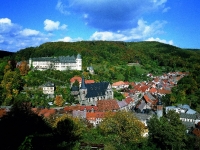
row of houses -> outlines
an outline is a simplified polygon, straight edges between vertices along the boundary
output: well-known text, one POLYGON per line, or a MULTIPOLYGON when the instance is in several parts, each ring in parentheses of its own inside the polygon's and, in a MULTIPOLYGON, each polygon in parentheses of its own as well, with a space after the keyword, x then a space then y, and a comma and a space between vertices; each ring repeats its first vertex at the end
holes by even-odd
POLYGON ((58 115, 66 114, 83 119, 84 119, 91 123, 94 127, 98 125, 103 119, 104 118, 106 113, 109 112, 113 112, 113 113, 120 110, 128 111, 135 105, 134 100, 129 97, 122 101, 119 101, 114 99, 104 100, 100 100, 98 101, 96 106, 77 105, 61 107, 48 109, 47 108, 43 109, 36 108, 32 108, 32 110, 40 116, 49 117, 52 115, 53 115, 60 114, 58 115))
MULTIPOLYGON (((105 82, 97 83, 93 80, 86 80, 82 77, 76 76, 70 79, 71 85, 72 95, 76 96, 79 100, 81 106, 90 107, 88 106, 98 107, 97 110, 92 111, 94 116, 98 112, 114 111, 123 110, 128 111, 134 109, 136 113, 147 113, 152 112, 156 113, 157 109, 157 105, 158 101, 161 97, 171 93, 171 88, 175 86, 179 80, 188 73, 176 72, 171 73, 161 75, 163 76, 158 76, 154 77, 153 75, 148 75, 152 79, 151 81, 137 82, 130 82, 132 83, 127 82, 119 81, 112 84, 105 82), (115 100, 113 94, 113 89, 119 90, 126 89, 124 92, 120 92, 125 95, 125 99, 121 101, 115 100), (79 86, 74 89, 73 84, 78 80, 79 86), (128 87, 131 85, 131 89, 128 87)), ((72 105, 73 110, 79 111, 80 115, 83 110, 83 115, 85 110, 77 109, 72 105)), ((95 127, 95 124, 93 119, 93 123, 95 127)), ((86 118, 88 117, 83 117, 86 118)))

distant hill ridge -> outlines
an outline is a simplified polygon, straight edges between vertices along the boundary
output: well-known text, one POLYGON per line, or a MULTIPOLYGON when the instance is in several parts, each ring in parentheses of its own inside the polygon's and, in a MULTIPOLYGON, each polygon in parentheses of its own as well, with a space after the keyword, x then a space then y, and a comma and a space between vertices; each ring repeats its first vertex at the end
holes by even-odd
POLYGON ((39 57, 62 56, 70 56, 74 55, 81 54, 83 61, 83 65, 88 65, 96 63, 109 62, 113 64, 122 64, 133 63, 138 62, 142 64, 152 61, 156 62, 159 66, 172 66, 175 62, 181 67, 184 62, 193 61, 195 58, 195 61, 200 59, 196 57, 200 55, 200 51, 187 49, 183 49, 167 44, 156 42, 145 41, 141 42, 132 42, 110 41, 81 41, 77 42, 48 42, 41 45, 37 47, 31 47, 23 49, 15 53, 16 59, 22 59, 20 58, 30 59, 28 58, 39 57))
POLYGON ((4 51, 5 50, 0 50, 0 58, 7 57, 5 56, 10 56, 14 54, 14 52, 4 51))

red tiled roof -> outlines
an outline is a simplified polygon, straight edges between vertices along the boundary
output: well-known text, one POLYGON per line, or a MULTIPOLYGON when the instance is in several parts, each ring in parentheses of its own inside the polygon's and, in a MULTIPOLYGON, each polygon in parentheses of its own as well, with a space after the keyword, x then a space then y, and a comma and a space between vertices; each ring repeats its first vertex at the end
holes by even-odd
POLYGON ((158 89, 158 93, 163 94, 170 94, 171 92, 171 91, 163 89, 158 89))
POLYGON ((169 82, 168 81, 168 79, 163 79, 162 81, 165 83, 169 82))
POLYGON ((43 115, 44 117, 48 117, 56 113, 56 110, 54 109, 45 109, 47 108, 39 110, 38 111, 38 115, 41 116, 43 115))
POLYGON ((94 83, 96 82, 93 80, 85 80, 85 84, 89 84, 94 83))
POLYGON ((69 80, 71 81, 69 82, 74 83, 76 80, 80 83, 82 80, 82 78, 78 76, 75 76, 69 80))
POLYGON ((131 84, 127 81, 125 81, 124 83, 125 85, 129 85, 131 84))
POLYGON ((126 98, 127 96, 128 98, 129 94, 128 92, 124 92, 123 94, 126 98))
POLYGON ((86 111, 92 111, 92 109, 95 111, 99 110, 98 109, 98 107, 96 106, 80 106, 80 110, 83 111, 86 109, 86 111))
POLYGON ((126 103, 129 104, 134 100, 130 97, 127 97, 125 100, 126 103))
POLYGON ((110 111, 119 109, 119 108, 118 104, 116 100, 111 99, 109 100, 98 100, 97 102, 97 106, 99 111, 110 111))
POLYGON ((96 120, 96 114, 93 112, 87 112, 86 115, 86 119, 89 120, 96 120))
POLYGON ((137 84, 139 85, 137 85, 132 88, 136 91, 141 91, 141 85, 137 84))
POLYGON ((148 91, 151 93, 156 93, 157 91, 157 89, 156 88, 152 88, 148 91))
POLYGON ((157 105, 155 104, 159 101, 157 100, 151 100, 148 96, 148 94, 147 96, 145 93, 144 98, 147 103, 153 104, 151 105, 157 105))
POLYGON ((96 118, 104 118, 105 117, 105 113, 103 112, 95 112, 96 114, 96 118))
POLYGON ((86 119, 89 120, 96 120, 96 118, 104 118, 105 114, 104 112, 87 112, 86 115, 86 119))
POLYGON ((148 97, 149 96, 145 94, 144 97, 145 101, 151 104, 152 104, 152 100, 148 97))
POLYGON ((126 84, 122 81, 119 81, 114 83, 113 82, 112 86, 117 86, 124 85, 126 84))
POLYGON ((77 106, 68 106, 64 107, 64 111, 70 112, 71 111, 76 110, 80 110, 80 106, 76 105, 77 106))
POLYGON ((144 85, 145 86, 141 86, 141 91, 144 92, 149 88, 148 86, 144 85))

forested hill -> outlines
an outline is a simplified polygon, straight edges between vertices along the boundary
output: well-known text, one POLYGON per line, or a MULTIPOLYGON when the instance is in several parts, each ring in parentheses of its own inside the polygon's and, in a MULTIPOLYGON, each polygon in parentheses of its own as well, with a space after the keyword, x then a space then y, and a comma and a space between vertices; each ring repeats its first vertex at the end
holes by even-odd
POLYGON ((83 65, 86 66, 92 64, 96 64, 106 62, 114 64, 112 65, 119 64, 126 64, 132 62, 138 62, 143 65, 148 64, 153 67, 152 65, 172 67, 185 68, 193 68, 195 63, 196 64, 200 62, 200 51, 196 51, 187 49, 183 49, 170 45, 157 42, 127 42, 105 41, 82 41, 78 42, 51 42, 45 43, 37 47, 31 47, 21 50, 16 53, 16 59, 18 60, 22 59, 27 59, 31 57, 40 57, 68 55, 77 55, 79 52, 82 56, 83 60, 83 65))
POLYGON ((10 56, 14 54, 15 53, 11 52, 0 50, 0 58, 7 57, 5 56, 10 56))

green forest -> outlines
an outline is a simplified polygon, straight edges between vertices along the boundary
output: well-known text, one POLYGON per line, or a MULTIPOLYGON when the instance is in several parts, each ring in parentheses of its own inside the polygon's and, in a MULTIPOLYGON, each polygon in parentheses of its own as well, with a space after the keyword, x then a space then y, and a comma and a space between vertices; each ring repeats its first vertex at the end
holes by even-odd
POLYGON ((76 102, 70 94, 70 78, 76 75, 83 76, 87 79, 92 79, 96 81, 108 81, 111 83, 118 81, 127 81, 131 82, 146 81, 151 81, 146 75, 151 72, 154 75, 161 75, 165 73, 178 71, 190 73, 181 79, 176 86, 172 88, 172 92, 161 99, 165 106, 181 104, 188 104, 193 109, 200 113, 200 51, 197 49, 185 49, 157 42, 127 42, 105 41, 81 41, 79 42, 53 42, 45 43, 37 47, 29 47, 18 51, 14 53, 0 51, 1 56, 0 63, 0 105, 13 106, 9 113, 1 118, 0 125, 0 132, 3 138, 0 142, 3 149, 18 149, 22 150, 29 149, 89 149, 91 144, 104 144, 104 148, 109 150, 138 149, 148 150, 159 149, 200 149, 200 142, 199 138, 186 136, 185 132, 185 128, 180 121, 179 116, 172 112, 163 116, 160 120, 154 116, 150 121, 149 132, 149 138, 144 138, 137 132, 145 130, 143 126, 135 120, 135 117, 125 112, 117 112, 118 117, 108 114, 108 116, 98 128, 91 128, 91 124, 65 116, 45 120, 41 117, 37 116, 30 111, 30 102, 33 107, 43 106, 46 107, 48 102, 41 91, 38 87, 49 81, 55 83, 57 86, 66 88, 57 88, 55 93, 64 95, 64 99, 69 103, 76 102), (83 62, 83 71, 63 71, 49 70, 43 71, 31 70, 27 64, 29 58, 40 57, 65 56, 76 56, 77 54, 81 55, 83 62), (94 75, 89 74, 87 70, 87 66, 93 66, 95 73, 94 75), (81 143, 87 143, 86 146, 81 148, 81 143), (17 66, 18 62, 21 62, 21 67, 17 66), (135 122, 130 122, 130 117, 135 122), (176 132, 176 137, 173 133, 176 132), (23 129, 27 127, 26 131, 23 129))

